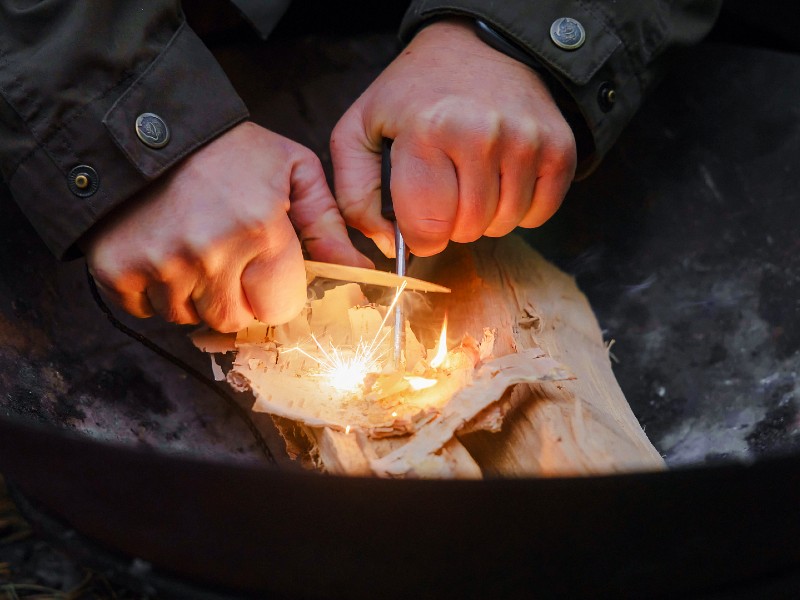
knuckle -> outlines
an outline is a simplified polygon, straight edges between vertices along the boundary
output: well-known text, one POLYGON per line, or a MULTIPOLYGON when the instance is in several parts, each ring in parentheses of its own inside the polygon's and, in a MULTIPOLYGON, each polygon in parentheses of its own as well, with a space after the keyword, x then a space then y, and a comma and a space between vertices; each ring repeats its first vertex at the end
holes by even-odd
POLYGON ((577 164, 577 154, 575 138, 571 129, 565 122, 562 125, 553 129, 548 137, 546 161, 551 167, 558 171, 574 171, 577 164))
POLYGON ((294 158, 300 162, 305 163, 309 167, 322 169, 321 162, 315 153, 307 147, 291 141, 290 151, 294 158))
POLYGON ((559 143, 554 145, 548 153, 546 163, 552 172, 567 174, 571 177, 574 173, 577 165, 577 154, 575 150, 574 144, 559 143))
POLYGON ((512 138, 520 145, 535 148, 539 147, 542 134, 542 127, 539 121, 533 118, 524 118, 514 122, 511 128, 512 132, 512 138))

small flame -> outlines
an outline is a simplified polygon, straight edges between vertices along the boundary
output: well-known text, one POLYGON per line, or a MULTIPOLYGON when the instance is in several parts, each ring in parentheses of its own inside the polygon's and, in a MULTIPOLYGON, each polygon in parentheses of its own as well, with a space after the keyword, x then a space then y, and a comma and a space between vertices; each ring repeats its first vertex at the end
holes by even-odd
POLYGON ((447 316, 445 313, 445 316, 438 344, 434 358, 430 362, 430 366, 433 368, 438 368, 443 364, 447 354, 447 316))
POLYGON ((438 380, 415 376, 406 376, 405 379, 409 384, 413 391, 418 391, 432 387, 438 383, 438 380))

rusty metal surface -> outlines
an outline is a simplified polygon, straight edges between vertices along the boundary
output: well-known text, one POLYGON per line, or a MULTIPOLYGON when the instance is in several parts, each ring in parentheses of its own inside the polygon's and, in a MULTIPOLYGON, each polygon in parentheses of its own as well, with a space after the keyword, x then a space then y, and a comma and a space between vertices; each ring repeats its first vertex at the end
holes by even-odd
MULTIPOLYGON (((477 598, 529 598, 532 590, 542 597, 692 597, 713 591, 796 590, 800 580, 800 522, 795 515, 800 496, 798 457, 755 464, 600 477, 466 481, 397 480, 324 476, 141 451, 24 426, 0 418, 0 467, 27 497, 36 499, 41 512, 68 525, 66 543, 75 542, 68 530, 74 528, 102 545, 121 551, 119 568, 139 569, 146 585, 165 575, 258 597, 321 598, 477 598), (21 452, 15 460, 9 456, 15 448, 21 452)), ((770 597, 751 593, 734 598, 770 597)))

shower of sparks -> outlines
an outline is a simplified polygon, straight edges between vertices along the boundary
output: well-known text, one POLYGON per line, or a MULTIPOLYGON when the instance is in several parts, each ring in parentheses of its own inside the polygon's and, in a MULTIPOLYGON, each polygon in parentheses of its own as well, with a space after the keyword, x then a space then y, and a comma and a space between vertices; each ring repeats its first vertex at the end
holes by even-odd
POLYGON ((315 356, 307 352, 298 346, 289 350, 296 350, 317 363, 319 370, 314 375, 325 379, 330 386, 339 391, 352 393, 358 391, 368 374, 380 372, 384 366, 387 349, 381 349, 390 332, 389 328, 384 331, 387 321, 405 288, 407 284, 405 280, 398 289, 381 322, 372 341, 367 341, 362 338, 353 348, 348 346, 337 348, 331 343, 327 351, 312 333, 311 337, 320 352, 320 356, 315 356))

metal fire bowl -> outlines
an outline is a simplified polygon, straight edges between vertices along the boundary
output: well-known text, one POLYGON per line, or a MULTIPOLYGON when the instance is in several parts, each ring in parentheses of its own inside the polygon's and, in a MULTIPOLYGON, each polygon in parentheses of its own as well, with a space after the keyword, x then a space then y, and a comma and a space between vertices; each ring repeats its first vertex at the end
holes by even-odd
POLYGON ((488 480, 484 482, 358 479, 276 471, 263 467, 189 458, 114 445, 5 419, 0 422, 1 467, 26 497, 35 498, 38 506, 99 544, 140 560, 129 562, 131 570, 255 594, 269 592, 281 597, 316 598, 528 598, 533 592, 544 597, 662 597, 734 589, 738 592, 800 589, 800 523, 796 515, 800 493, 800 461, 797 457, 769 460, 752 465, 704 467, 660 473, 569 479, 488 480))
MULTIPOLYGON (((578 278, 614 347, 615 371, 638 418, 673 470, 602 477, 500 480, 476 482, 349 479, 305 473, 283 458, 277 468, 266 463, 238 416, 203 387, 111 327, 91 302, 81 262, 58 264, 43 249, 11 200, 2 198, 0 314, 0 471, 11 481, 24 507, 46 529, 61 528, 63 541, 80 534, 153 583, 161 576, 227 592, 295 597, 469 597, 714 595, 749 598, 800 588, 800 472, 798 400, 800 361, 800 239, 797 235, 800 169, 800 60, 791 54, 709 45, 693 53, 656 92, 595 175, 575 185, 557 218, 527 236, 532 244, 578 278)), ((368 43, 330 48, 306 65, 343 64, 341 54, 370 56, 350 70, 312 76, 292 121, 286 93, 264 94, 263 85, 278 85, 285 79, 235 75, 245 60, 232 48, 220 53, 257 120, 320 151, 335 119, 389 55, 386 37, 368 43)), ((126 321, 199 369, 209 371, 208 361, 190 346, 184 329, 152 321, 126 321)), ((282 61, 250 60, 248 64, 286 64, 287 73, 303 71, 290 47, 282 61)))

